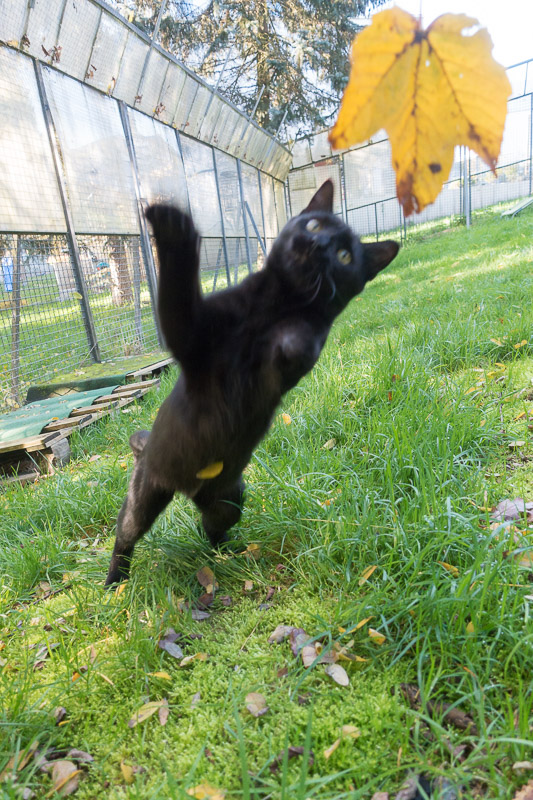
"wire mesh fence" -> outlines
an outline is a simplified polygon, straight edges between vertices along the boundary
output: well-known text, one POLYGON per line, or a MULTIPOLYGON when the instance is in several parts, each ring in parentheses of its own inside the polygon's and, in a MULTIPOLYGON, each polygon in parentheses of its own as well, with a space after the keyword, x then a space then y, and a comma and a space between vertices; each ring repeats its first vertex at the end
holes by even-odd
POLYGON ((327 131, 297 141, 293 150, 293 168, 289 174, 288 184, 291 213, 295 214, 302 210, 323 181, 331 177, 335 186, 335 212, 343 216, 359 235, 379 238, 383 234, 394 230, 401 238, 433 220, 454 221, 469 220, 470 211, 526 197, 532 193, 533 163, 533 59, 507 69, 513 92, 508 104, 508 111, 496 176, 492 173, 478 156, 463 147, 457 147, 451 172, 437 200, 422 212, 406 219, 396 198, 396 182, 391 163, 390 143, 382 131, 372 141, 337 154, 332 153, 327 137, 327 131))
POLYGON ((157 350, 162 344, 155 313, 157 267, 154 249, 142 210, 152 202, 172 202, 191 212, 203 236, 200 258, 203 289, 210 291, 231 285, 262 264, 264 251, 286 220, 283 178, 288 168, 288 152, 141 34, 97 0, 51 0, 49 4, 12 0, 0 16, 0 329, 0 409, 23 403, 29 384, 48 381, 58 374, 81 372, 88 363, 157 350))

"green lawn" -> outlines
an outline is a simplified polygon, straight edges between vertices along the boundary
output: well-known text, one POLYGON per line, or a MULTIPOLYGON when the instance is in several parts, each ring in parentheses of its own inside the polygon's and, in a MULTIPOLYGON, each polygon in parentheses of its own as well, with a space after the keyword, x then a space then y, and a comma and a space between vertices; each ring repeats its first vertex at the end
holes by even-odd
POLYGON ((186 790, 206 782, 226 793, 226 799, 370 798, 377 790, 396 794, 410 773, 445 782, 432 798, 510 798, 533 774, 512 765, 533 761, 533 608, 533 525, 491 525, 490 508, 506 497, 533 500, 533 301, 533 211, 510 220, 488 211, 475 217, 473 226, 413 235, 392 266, 367 288, 337 323, 316 369, 290 393, 247 471, 248 492, 245 514, 235 532, 246 554, 215 556, 197 529, 197 517, 190 503, 179 497, 136 550, 131 579, 117 591, 105 592, 102 586, 113 541, 115 520, 132 466, 128 434, 149 425, 176 375, 170 373, 143 403, 84 431, 73 443, 74 461, 55 477, 24 488, 10 487, 0 494, 1 619, 0 772, 14 755, 2 785, 5 798, 22 798, 22 787, 31 787, 38 797, 55 796, 52 776, 40 770, 38 758, 21 759, 35 740, 41 753, 65 755, 72 747, 88 752, 95 760, 82 765, 76 798, 187 798, 186 790), (336 685, 320 662, 305 668, 288 643, 268 644, 268 638, 279 623, 303 629, 328 654, 343 647, 361 660, 339 660, 350 678, 347 686, 336 685), (195 574, 206 565, 213 570, 219 586, 207 620, 195 620, 189 609, 204 591, 195 574), (145 702, 167 700, 169 720, 162 726, 157 713, 131 728, 128 722, 145 702), (183 665, 157 644, 169 627, 177 631, 184 656, 205 653, 183 665), (263 694, 269 709, 257 718, 247 710, 245 697, 250 691, 263 694), (399 684, 418 686, 420 703, 408 704, 399 684), (470 727, 461 726, 444 702, 471 716, 470 727), (58 725, 53 712, 58 706, 67 712, 58 725), (304 752, 288 760, 289 746, 304 752))

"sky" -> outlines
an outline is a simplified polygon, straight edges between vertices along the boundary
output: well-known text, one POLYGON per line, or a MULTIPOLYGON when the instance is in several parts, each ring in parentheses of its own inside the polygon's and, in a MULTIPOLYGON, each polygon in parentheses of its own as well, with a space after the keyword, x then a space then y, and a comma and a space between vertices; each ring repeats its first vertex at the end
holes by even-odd
POLYGON ((489 31, 494 45, 493 56, 498 62, 507 67, 533 57, 533 0, 399 0, 395 3, 389 2, 383 8, 396 5, 416 16, 422 11, 423 28, 427 27, 436 17, 444 13, 463 13, 476 18, 489 31))

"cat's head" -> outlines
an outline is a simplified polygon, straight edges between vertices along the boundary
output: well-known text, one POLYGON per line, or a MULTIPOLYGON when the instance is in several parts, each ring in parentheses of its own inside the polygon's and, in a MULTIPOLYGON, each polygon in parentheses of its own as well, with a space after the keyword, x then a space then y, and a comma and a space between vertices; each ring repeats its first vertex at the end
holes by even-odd
POLYGON ((267 265, 269 269, 274 269, 291 288, 300 295, 303 301, 318 302, 334 316, 340 312, 354 296, 360 293, 367 282, 371 280, 395 258, 400 246, 391 240, 373 243, 362 243, 359 238, 340 218, 333 214, 333 183, 328 179, 317 191, 305 209, 286 224, 273 246, 267 265))

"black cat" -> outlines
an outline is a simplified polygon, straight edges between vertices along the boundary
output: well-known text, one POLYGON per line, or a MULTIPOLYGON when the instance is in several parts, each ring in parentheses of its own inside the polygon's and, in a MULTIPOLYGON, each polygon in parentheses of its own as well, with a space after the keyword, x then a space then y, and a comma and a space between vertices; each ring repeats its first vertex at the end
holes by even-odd
POLYGON ((395 257, 400 246, 394 241, 365 244, 332 212, 333 184, 326 180, 302 213, 289 221, 275 241, 263 269, 247 277, 242 284, 203 298, 199 282, 199 236, 190 217, 172 206, 154 204, 145 213, 154 231, 160 266, 158 301, 159 319, 169 349, 181 365, 181 376, 159 411, 151 432, 139 431, 129 439, 136 460, 128 492, 118 517, 116 541, 105 585, 126 579, 135 543, 150 527, 178 490, 193 500, 201 512, 204 529, 213 547, 225 541, 227 531, 240 519, 244 488, 242 473, 254 450, 267 431, 282 395, 294 386, 315 365, 334 320, 353 297, 395 257), (203 470, 213 464, 223 467, 214 478, 201 477, 203 470))

